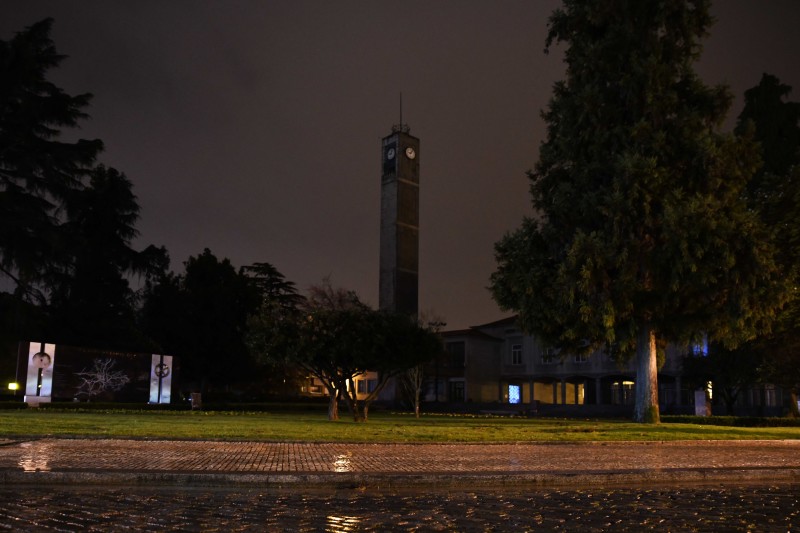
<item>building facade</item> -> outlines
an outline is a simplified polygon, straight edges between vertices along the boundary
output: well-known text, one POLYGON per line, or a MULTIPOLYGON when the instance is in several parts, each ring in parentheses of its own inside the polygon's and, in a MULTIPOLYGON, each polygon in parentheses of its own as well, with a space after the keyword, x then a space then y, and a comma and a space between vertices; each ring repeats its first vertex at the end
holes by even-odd
MULTIPOLYGON (((514 316, 464 330, 442 332, 448 360, 435 362, 427 371, 426 400, 453 403, 494 403, 527 411, 578 413, 605 415, 628 415, 633 409, 636 373, 633 361, 621 366, 606 353, 598 351, 585 355, 563 355, 532 336, 522 333, 514 316)), ((697 394, 713 394, 713 384, 706 390, 696 391, 682 375, 682 362, 689 349, 668 345, 658 374, 660 411, 664 414, 694 414, 697 394)), ((737 414, 780 415, 789 396, 779 388, 769 385, 757 385, 741 391, 736 407, 737 414)), ((691 348, 702 351, 703 347, 691 348)))

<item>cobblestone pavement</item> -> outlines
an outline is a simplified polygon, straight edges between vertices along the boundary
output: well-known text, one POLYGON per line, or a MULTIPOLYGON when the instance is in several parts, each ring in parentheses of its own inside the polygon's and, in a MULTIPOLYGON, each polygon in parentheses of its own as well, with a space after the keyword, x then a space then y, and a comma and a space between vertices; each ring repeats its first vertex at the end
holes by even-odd
POLYGON ((237 485, 254 484, 278 485, 313 481, 343 486, 380 484, 384 487, 424 483, 442 486, 486 481, 495 484, 526 481, 539 484, 648 481, 780 480, 800 482, 800 441, 731 441, 546 444, 386 444, 183 441, 97 439, 44 439, 10 442, 0 445, 0 484, 73 482, 78 479, 85 483, 137 483, 237 485))
POLYGON ((0 487, 0 530, 27 532, 54 531, 201 531, 205 532, 280 531, 314 532, 393 531, 736 531, 778 532, 797 531, 800 526, 800 485, 756 485, 620 488, 438 491, 434 490, 396 491, 335 491, 234 489, 160 488, 137 488, 0 487))
POLYGON ((332 531, 532 531, 536 530, 627 531, 789 531, 800 530, 800 441, 783 441, 545 444, 327 444, 46 438, 20 441, 0 441, 0 531, 332 531))

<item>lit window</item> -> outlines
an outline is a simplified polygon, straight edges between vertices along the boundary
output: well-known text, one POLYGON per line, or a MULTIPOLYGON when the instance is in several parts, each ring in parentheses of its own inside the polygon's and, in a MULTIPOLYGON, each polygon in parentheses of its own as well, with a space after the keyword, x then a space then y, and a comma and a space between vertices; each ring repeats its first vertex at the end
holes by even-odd
POLYGON ((694 343, 691 347, 691 351, 694 356, 704 357, 708 355, 708 342, 707 337, 705 334, 698 342, 694 343))
POLYGON ((521 387, 518 385, 508 385, 508 396, 510 404, 519 404, 521 401, 521 387))

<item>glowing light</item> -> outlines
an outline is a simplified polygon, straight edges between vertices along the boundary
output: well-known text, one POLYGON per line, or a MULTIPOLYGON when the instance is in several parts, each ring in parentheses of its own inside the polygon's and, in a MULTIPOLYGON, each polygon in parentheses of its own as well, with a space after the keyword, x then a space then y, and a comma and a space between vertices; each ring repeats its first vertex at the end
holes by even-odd
POLYGON ((521 401, 521 387, 518 385, 509 385, 508 388, 509 404, 519 404, 521 401))
POLYGON ((351 472, 354 470, 351 461, 352 454, 348 452, 347 454, 339 455, 335 457, 334 466, 334 472, 351 472))
POLYGON ((360 517, 348 516, 341 516, 331 515, 327 517, 328 524, 326 530, 335 533, 342 533, 356 531, 358 528, 360 521, 360 517))
POLYGON ((49 463, 53 454, 52 445, 47 443, 31 443, 27 442, 20 445, 24 450, 19 460, 19 466, 25 473, 40 472, 46 472, 51 470, 49 463))
POLYGON ((15 382, 11 382, 13 383, 8 383, 8 389, 14 391, 18 390, 19 388, 19 384, 15 382))

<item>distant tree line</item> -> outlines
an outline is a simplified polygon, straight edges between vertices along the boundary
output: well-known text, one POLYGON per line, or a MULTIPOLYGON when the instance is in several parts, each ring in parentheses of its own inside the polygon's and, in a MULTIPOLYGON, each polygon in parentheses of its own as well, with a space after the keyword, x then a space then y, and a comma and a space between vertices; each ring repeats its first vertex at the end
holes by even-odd
MULTIPOLYGON (((355 393, 353 377, 368 370, 379 370, 381 383, 439 352, 438 338, 411 318, 372 311, 353 293, 322 284, 305 297, 271 263, 263 262, 237 268, 227 259, 219 259, 208 249, 188 258, 181 273, 172 272, 166 248, 150 245, 141 250, 133 249, 140 209, 131 182, 123 172, 99 163, 104 144, 99 139, 64 141, 64 133, 77 127, 86 118, 91 94, 68 95, 48 79, 48 73, 64 61, 50 37, 52 18, 31 25, 7 41, 0 41, 0 279, 0 346, 4 352, 0 373, 13 380, 17 341, 36 340, 94 348, 171 354, 180 357, 181 380, 189 390, 220 393, 235 391, 243 398, 295 393, 310 374, 322 380, 332 395, 331 418, 336 418, 338 399, 344 399, 355 419, 365 421, 372 393, 363 404, 355 393), (135 290, 129 281, 138 277, 141 287, 135 290)), ((85 378, 90 396, 100 384, 85 378)))

